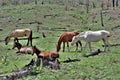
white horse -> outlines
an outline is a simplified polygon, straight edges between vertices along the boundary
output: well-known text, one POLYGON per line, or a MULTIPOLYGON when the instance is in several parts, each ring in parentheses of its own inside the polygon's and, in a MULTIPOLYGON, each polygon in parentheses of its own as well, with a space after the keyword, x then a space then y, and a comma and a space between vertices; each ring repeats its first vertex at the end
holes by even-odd
POLYGON ((101 30, 97 31, 90 31, 82 32, 82 33, 78 35, 73 37, 72 40, 71 45, 72 45, 78 41, 83 40, 87 41, 86 42, 85 48, 86 47, 88 43, 90 51, 92 51, 91 46, 91 42, 96 42, 102 40, 103 40, 103 42, 105 46, 104 51, 106 51, 106 47, 108 46, 108 51, 110 47, 110 45, 108 41, 108 37, 112 36, 110 35, 112 34, 108 31, 104 30, 101 30))

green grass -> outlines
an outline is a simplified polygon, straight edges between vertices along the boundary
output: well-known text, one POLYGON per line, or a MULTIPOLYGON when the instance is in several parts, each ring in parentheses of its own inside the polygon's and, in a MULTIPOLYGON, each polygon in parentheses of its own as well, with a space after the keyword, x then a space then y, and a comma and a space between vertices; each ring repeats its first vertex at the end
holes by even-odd
MULTIPOLYGON (((0 29, 3 29, 3 31, 0 31, 0 38, 2 41, 6 37, 8 33, 14 29, 21 28, 29 28, 33 30, 33 36, 35 37, 39 37, 39 39, 34 39, 33 41, 33 45, 36 45, 39 49, 48 51, 52 51, 56 50, 56 46, 58 39, 60 35, 64 30, 58 29, 55 28, 65 28, 65 32, 66 31, 76 30, 81 31, 88 30, 88 28, 92 28, 90 29, 95 30, 103 29, 110 30, 110 28, 119 24, 119 20, 108 20, 110 16, 114 16, 113 15, 105 14, 103 15, 104 21, 105 26, 103 28, 101 25, 99 12, 100 8, 98 7, 94 9, 91 9, 89 14, 87 14, 85 9, 84 8, 84 7, 79 6, 75 7, 73 6, 69 6, 69 8, 66 12, 65 7, 65 5, 44 3, 46 4, 42 5, 39 2, 38 5, 33 4, 35 3, 30 3, 30 4, 14 6, 13 5, 0 7, 0 29), (18 24, 21 23, 28 23, 36 20, 40 21, 44 24, 39 25, 40 29, 38 33, 37 31, 37 24, 18 24), (97 14, 94 20, 98 22, 92 22, 92 17, 94 17, 90 15, 95 13, 97 13, 97 14), (43 38, 41 32, 45 32, 46 38, 43 38), (51 15, 53 16, 48 16, 44 18, 45 15, 51 15), (22 19, 18 22, 16 21, 20 18, 22 19), (74 8, 71 11, 70 8, 74 8), (87 19, 88 16, 91 19, 87 19), (14 27, 17 25, 19 27, 14 27)), ((38 72, 40 73, 36 75, 29 75, 26 77, 21 78, 24 80, 32 80, 30 79, 39 80, 81 80, 81 78, 87 78, 84 80, 119 80, 120 71, 119 66, 120 68, 120 64, 119 55, 120 57, 119 50, 119 46, 117 47, 111 47, 111 51, 103 53, 99 55, 86 58, 82 56, 85 54, 89 54, 89 50, 88 48, 82 51, 83 52, 77 51, 76 53, 75 49, 75 45, 73 46, 70 45, 70 52, 67 51, 67 47, 65 52, 62 52, 62 50, 59 52, 60 56, 59 61, 60 59, 61 65, 60 63, 61 69, 59 70, 52 70, 46 67, 42 68, 42 71, 38 72), (71 62, 67 63, 63 63, 63 61, 68 60, 68 58, 73 59, 77 59, 80 61, 71 62)), ((10 43, 7 45, 3 42, 0 43, 0 75, 4 75, 9 74, 12 70, 16 70, 17 68, 15 67, 21 68, 28 63, 32 58, 36 58, 36 56, 26 55, 18 55, 14 52, 18 51, 16 49, 12 50, 7 50, 12 47, 13 43, 13 39, 11 39, 10 43), (6 63, 2 63, 2 60, 4 56, 8 56, 6 58, 6 63)), ((114 36, 110 38, 110 43, 113 44, 119 43, 120 39, 119 40, 120 35, 112 35, 114 36)), ((103 45, 102 41, 96 43, 92 43, 93 50, 97 50, 99 48, 103 50, 103 47, 100 45, 103 45)), ((27 41, 23 40, 19 41, 25 46, 27 41)), ((115 29, 116 34, 119 34, 120 29, 115 29)), ((117 9, 113 11, 118 13, 119 9, 117 9)), ((82 42, 84 47, 85 43, 86 42, 82 42)))

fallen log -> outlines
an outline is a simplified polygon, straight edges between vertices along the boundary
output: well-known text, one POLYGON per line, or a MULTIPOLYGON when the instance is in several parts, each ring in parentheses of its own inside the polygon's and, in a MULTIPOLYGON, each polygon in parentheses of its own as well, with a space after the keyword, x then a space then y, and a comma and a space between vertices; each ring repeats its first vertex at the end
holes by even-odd
POLYGON ((21 23, 17 23, 20 24, 31 24, 29 25, 33 24, 37 24, 35 23, 40 24, 42 24, 42 22, 38 21, 34 21, 32 22, 21 23))
POLYGON ((31 69, 27 69, 25 70, 21 70, 17 72, 13 72, 9 75, 4 76, 0 76, 0 80, 15 80, 19 78, 24 77, 33 72, 32 71, 31 69))
POLYGON ((116 26, 111 28, 112 31, 117 28, 120 28, 120 25, 118 25, 116 26))
MULTIPOLYGON (((17 67, 17 70, 11 72, 10 75, 2 76, 0 76, 0 80, 17 80, 19 78, 24 77, 30 74, 32 74, 33 70, 33 66, 35 61, 33 59, 29 62, 31 63, 29 63, 19 70, 17 67)), ((16 66, 16 65, 15 64, 15 66, 16 66)))
POLYGON ((57 28, 52 28, 49 30, 56 31, 68 31, 66 30, 68 29, 59 27, 57 28))
MULTIPOLYGON (((24 77, 30 74, 37 73, 35 72, 34 71, 35 61, 33 58, 29 63, 19 70, 17 67, 17 70, 11 72, 10 75, 2 76, 0 76, 0 80, 18 80, 16 79, 24 77)), ((43 59, 43 63, 44 64, 48 64, 46 65, 48 66, 52 69, 58 70, 59 68, 60 70, 60 62, 57 60, 59 59, 57 59, 53 61, 47 59, 43 59)), ((37 58, 37 62, 36 60, 37 64, 36 66, 41 66, 39 64, 42 64, 42 63, 40 63, 40 58, 37 58)), ((15 64, 15 66, 16 66, 16 65, 15 64)))
MULTIPOLYGON (((120 46, 120 44, 110 44, 110 47, 116 46, 120 46)), ((105 47, 106 46, 105 45, 102 45, 102 47, 105 47)), ((107 44, 106 47, 109 47, 108 46, 107 44)))
POLYGON ((80 59, 73 59, 67 58, 69 59, 61 62, 66 63, 73 62, 80 61, 80 59))
MULTIPOLYGON (((18 38, 18 40, 27 40, 29 38, 18 38)), ((32 37, 32 39, 38 39, 40 37, 32 37)), ((0 40, 0 42, 4 42, 6 40, 0 40)))
POLYGON ((58 59, 52 60, 51 60, 47 58, 37 58, 36 65, 37 66, 43 65, 43 67, 46 66, 50 67, 49 68, 57 70, 60 69, 60 63, 58 59), (42 64, 41 62, 42 59, 42 64))
POLYGON ((6 40, 0 40, 0 42, 4 42, 6 40))
MULTIPOLYGON (((25 40, 29 38, 27 38, 18 38, 18 40, 25 40)), ((32 39, 38 39, 40 37, 32 37, 32 39)))
POLYGON ((60 69, 60 63, 58 59, 54 60, 56 61, 50 61, 48 62, 51 69, 57 70, 60 69))

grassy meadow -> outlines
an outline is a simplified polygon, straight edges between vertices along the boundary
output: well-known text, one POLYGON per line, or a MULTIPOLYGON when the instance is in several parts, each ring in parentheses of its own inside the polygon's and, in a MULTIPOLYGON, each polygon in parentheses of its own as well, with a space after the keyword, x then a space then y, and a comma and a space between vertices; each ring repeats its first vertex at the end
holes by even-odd
MULTIPOLYGON (((101 9, 99 5, 100 4, 100 0, 97 2, 94 0, 90 0, 90 2, 95 2, 97 7, 93 8, 90 5, 89 9, 89 13, 86 13, 86 7, 85 5, 81 5, 76 2, 73 3, 71 0, 64 0, 58 3, 57 1, 55 2, 47 2, 47 0, 45 0, 44 4, 43 5, 42 0, 39 0, 36 6, 34 2, 28 4, 12 5, 10 5, 0 6, 0 76, 10 74, 11 71, 20 68, 29 63, 29 62, 32 58, 36 58, 36 54, 35 56, 21 54, 21 55, 16 54, 17 49, 10 50, 8 49, 12 48, 13 43, 13 39, 11 39, 8 45, 5 45, 4 40, 8 33, 15 29, 22 28, 28 28, 32 29, 33 33, 33 37, 40 37, 37 39, 33 39, 33 45, 37 46, 40 50, 53 51, 57 50, 56 49, 56 45, 59 38, 60 34, 66 31, 70 31, 75 30, 80 31, 78 32, 89 30, 89 29, 93 30, 97 30, 104 29, 109 31, 112 32, 113 36, 109 38, 110 45, 111 44, 120 44, 120 37, 119 33, 120 31, 120 27, 116 27, 116 26, 120 26, 120 10, 118 7, 113 10, 113 8, 111 7, 102 11, 103 12, 103 16, 104 26, 101 26, 101 22, 100 11, 101 9), (42 32, 44 32, 46 36, 46 38, 42 38, 42 32), (41 24, 33 23, 35 22, 39 22, 41 24), (112 30, 110 29, 115 28, 112 30)), ((35 75, 29 75, 25 77, 18 79, 19 80, 72 80, 120 80, 120 50, 119 46, 111 46, 110 51, 94 56, 89 57, 87 58, 82 55, 89 54, 89 50, 88 48, 80 52, 80 47, 78 51, 75 51, 75 45, 73 46, 70 45, 70 52, 68 52, 66 47, 65 53, 61 51, 59 52, 60 56, 59 61, 61 62, 60 65, 61 69, 59 70, 52 70, 47 67, 43 67, 41 71, 39 71, 39 74, 35 75), (72 60, 77 59, 78 61, 66 63, 63 62, 69 59, 68 58, 72 60)), ((92 48, 94 52, 98 49, 104 50, 103 46, 102 48, 103 43, 101 40, 100 42, 92 43, 92 48)), ((26 46, 27 41, 28 40, 20 40, 20 44, 21 43, 26 46)), ((84 47, 85 43, 86 42, 82 41, 84 47)), ((77 1, 82 1, 80 0, 74 0, 77 1)))

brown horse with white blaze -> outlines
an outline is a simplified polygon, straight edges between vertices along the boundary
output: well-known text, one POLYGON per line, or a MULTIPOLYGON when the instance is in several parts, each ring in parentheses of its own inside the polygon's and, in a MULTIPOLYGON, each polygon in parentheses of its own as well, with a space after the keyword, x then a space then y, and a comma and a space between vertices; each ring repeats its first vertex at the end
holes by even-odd
MULTIPOLYGON (((67 43, 68 50, 69 52, 69 42, 71 42, 73 37, 79 34, 79 32, 77 31, 73 31, 69 32, 66 32, 62 33, 58 41, 57 46, 57 52, 59 52, 61 48, 61 44, 63 43, 63 53, 65 50, 65 43, 67 43)), ((81 48, 82 51, 82 45, 81 41, 78 41, 76 44, 76 51, 78 48, 78 42, 80 44, 81 48)))
POLYGON ((59 58, 59 53, 55 51, 43 51, 39 50, 36 46, 33 46, 33 52, 36 53, 37 57, 40 58, 47 59, 56 60, 54 59, 59 58))
POLYGON ((32 47, 32 30, 28 28, 24 28, 26 29, 17 29, 10 32, 5 39, 5 44, 7 45, 11 38, 15 38, 14 39, 15 42, 17 39, 17 43, 18 41, 18 37, 27 37, 28 39, 27 45, 29 45, 29 40, 32 47))

